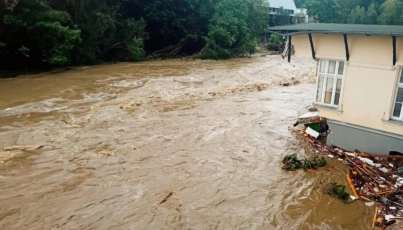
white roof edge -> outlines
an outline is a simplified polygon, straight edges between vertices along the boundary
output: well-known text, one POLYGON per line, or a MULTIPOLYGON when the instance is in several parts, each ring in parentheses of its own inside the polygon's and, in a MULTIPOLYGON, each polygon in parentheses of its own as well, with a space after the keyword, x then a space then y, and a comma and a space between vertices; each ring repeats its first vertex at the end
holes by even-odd
POLYGON ((295 11, 297 9, 295 4, 293 0, 268 0, 270 7, 274 8, 278 8, 283 7, 285 9, 289 10, 293 10, 295 11))

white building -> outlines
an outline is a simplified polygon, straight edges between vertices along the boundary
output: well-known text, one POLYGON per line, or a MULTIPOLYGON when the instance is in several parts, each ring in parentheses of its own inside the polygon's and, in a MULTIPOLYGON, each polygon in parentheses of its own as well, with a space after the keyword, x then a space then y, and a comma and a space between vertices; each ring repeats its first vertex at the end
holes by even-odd
POLYGON ((403 152, 403 26, 377 25, 340 24, 310 23, 273 27, 269 28, 269 32, 275 33, 288 37, 288 47, 293 47, 288 54, 289 62, 293 54, 298 57, 311 57, 317 61, 317 75, 316 94, 312 95, 314 105, 319 111, 321 117, 327 118, 332 133, 327 140, 327 144, 338 146, 349 151, 357 149, 364 152, 384 154, 395 152, 403 152))
POLYGON ((290 16, 294 16, 297 10, 296 6, 293 0, 268 0, 270 8, 270 14, 273 15, 277 14, 278 10, 281 8, 289 12, 290 16))
POLYGON ((307 13, 307 9, 297 9, 295 12, 295 19, 294 17, 295 24, 302 23, 308 23, 309 21, 309 17, 307 13))

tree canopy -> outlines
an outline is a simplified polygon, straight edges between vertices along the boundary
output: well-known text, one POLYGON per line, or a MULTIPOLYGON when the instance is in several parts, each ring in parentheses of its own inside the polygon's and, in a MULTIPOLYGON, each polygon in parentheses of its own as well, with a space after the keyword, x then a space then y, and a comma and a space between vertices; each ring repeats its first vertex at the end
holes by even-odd
POLYGON ((317 18, 319 22, 326 23, 341 23, 364 24, 374 24, 397 25, 403 25, 403 0, 294 0, 299 7, 304 7, 308 10, 308 14, 317 18))
POLYGON ((1 68, 11 69, 26 68, 46 68, 58 66, 98 64, 104 62, 129 61, 140 61, 145 59, 146 55, 160 57, 199 54, 206 58, 225 58, 253 53, 257 43, 268 24, 268 0, 85 0, 16 0, 11 4, 4 0, 0 0, 0 56, 1 68))
MULTIPOLYGON (((0 0, 0 69, 43 68, 76 65, 88 65, 106 62, 129 61, 141 61, 148 57, 171 57, 187 55, 196 55, 202 58, 220 59, 252 54, 255 50, 257 43, 261 41, 264 30, 268 25, 283 25, 293 23, 287 10, 281 8, 276 10, 276 14, 270 15, 268 0, 84 0, 0 0)), ((307 9, 309 15, 323 23, 388 24, 395 25, 403 25, 403 0, 295 0, 297 7, 307 9)))

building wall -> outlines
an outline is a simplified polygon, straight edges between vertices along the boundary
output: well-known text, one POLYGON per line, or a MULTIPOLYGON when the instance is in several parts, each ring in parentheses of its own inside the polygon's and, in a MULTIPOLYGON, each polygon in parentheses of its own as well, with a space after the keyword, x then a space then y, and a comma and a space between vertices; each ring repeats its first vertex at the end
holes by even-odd
POLYGON ((345 124, 336 121, 328 120, 328 124, 332 130, 332 134, 329 135, 327 139, 327 144, 332 145, 339 146, 348 151, 352 152, 357 149, 363 152, 373 153, 378 154, 387 154, 392 151, 403 152, 403 141, 401 136, 378 131, 353 125, 345 124))
MULTIPOLYGON (((334 120, 383 131, 395 134, 403 135, 403 123, 389 122, 390 118, 396 91, 399 72, 399 68, 403 66, 403 38, 397 37, 397 68, 393 66, 392 36, 380 36, 348 35, 348 39, 350 54, 350 61, 346 62, 342 88, 341 103, 337 110, 318 106, 321 116, 334 120)), ((346 61, 346 56, 343 35, 339 34, 312 34, 317 59, 327 59, 342 60, 346 61)), ((292 42, 295 52, 295 56, 312 57, 308 35, 292 36, 292 42)), ((314 101, 314 94, 311 99, 314 101)))

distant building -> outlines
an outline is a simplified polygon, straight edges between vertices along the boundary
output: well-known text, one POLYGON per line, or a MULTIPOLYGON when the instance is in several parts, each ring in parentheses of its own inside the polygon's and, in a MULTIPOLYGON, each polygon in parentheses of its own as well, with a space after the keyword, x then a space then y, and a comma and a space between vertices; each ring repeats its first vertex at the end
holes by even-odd
POLYGON ((270 8, 270 18, 269 25, 272 26, 277 26, 290 24, 294 24, 314 22, 313 18, 310 18, 307 13, 307 9, 297 9, 295 4, 293 0, 268 0, 270 8), (284 18, 284 12, 288 14, 288 18, 284 18))
MULTIPOLYGON (((309 23, 268 28, 269 32, 279 34, 288 38, 288 46, 293 48, 295 56, 306 57, 311 57, 317 61, 317 69, 316 92, 313 96, 314 104, 319 111, 321 117, 327 118, 332 133, 327 140, 327 144, 338 146, 349 151, 359 150, 365 152, 387 154, 391 152, 403 152, 403 26, 377 25, 366 25, 309 23)), ((289 51, 288 56, 289 62, 293 53, 289 51)))
POLYGON ((294 24, 305 23, 309 23, 310 21, 310 19, 307 13, 307 9, 297 9, 295 13, 294 22, 294 24))
POLYGON ((291 17, 294 17, 295 14, 297 9, 295 4, 293 0, 268 0, 270 8, 270 14, 272 15, 276 15, 280 8, 282 8, 288 12, 291 17))

